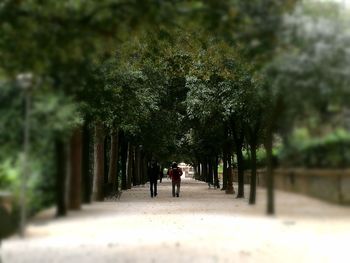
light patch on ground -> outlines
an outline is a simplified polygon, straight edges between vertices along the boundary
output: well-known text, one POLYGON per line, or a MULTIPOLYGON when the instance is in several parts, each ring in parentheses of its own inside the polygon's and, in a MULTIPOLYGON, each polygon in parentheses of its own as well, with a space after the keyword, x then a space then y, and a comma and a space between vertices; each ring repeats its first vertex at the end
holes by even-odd
POLYGON ((134 188, 123 193, 120 200, 116 202, 93 203, 92 205, 84 206, 82 211, 70 213, 68 217, 61 219, 52 219, 53 210, 49 210, 37 217, 28 228, 28 237, 24 240, 14 237, 4 242, 2 250, 3 263, 26 262, 174 262, 330 262, 350 262, 350 258, 347 250, 350 243, 350 209, 333 205, 303 196, 276 191, 276 208, 278 216, 271 218, 264 216, 266 194, 263 189, 258 189, 258 203, 254 206, 249 206, 246 199, 236 199, 231 195, 226 195, 220 190, 208 189, 207 185, 191 180, 185 180, 182 185, 181 198, 171 198, 170 182, 165 180, 159 187, 159 195, 154 199, 149 198, 148 185, 134 188))

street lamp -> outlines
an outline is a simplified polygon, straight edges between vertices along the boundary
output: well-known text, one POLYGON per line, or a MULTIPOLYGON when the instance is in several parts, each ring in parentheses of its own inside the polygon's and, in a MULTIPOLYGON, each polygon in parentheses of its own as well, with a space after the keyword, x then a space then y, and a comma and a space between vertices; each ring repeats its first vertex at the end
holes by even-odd
POLYGON ((33 74, 29 73, 18 74, 16 79, 19 87, 23 90, 25 98, 25 109, 24 130, 24 134, 23 155, 21 184, 20 199, 21 212, 20 215, 20 236, 24 238, 25 232, 26 216, 26 202, 27 184, 29 173, 29 164, 28 160, 29 148, 30 126, 31 91, 33 84, 33 74))

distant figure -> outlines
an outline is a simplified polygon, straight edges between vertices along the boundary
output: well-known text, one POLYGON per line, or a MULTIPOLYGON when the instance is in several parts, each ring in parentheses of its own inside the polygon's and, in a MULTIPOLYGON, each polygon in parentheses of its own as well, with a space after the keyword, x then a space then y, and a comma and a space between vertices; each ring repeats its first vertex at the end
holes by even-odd
POLYGON ((167 170, 167 179, 170 179, 170 177, 171 165, 167 170))
POLYGON ((174 198, 175 196, 175 185, 176 187, 176 197, 179 197, 180 189, 181 180, 182 172, 181 168, 178 167, 176 162, 175 161, 172 165, 172 169, 170 170, 169 175, 172 181, 172 194, 174 198))
POLYGON ((157 195, 157 182, 159 174, 160 169, 156 162, 157 161, 152 160, 151 165, 148 169, 148 175, 150 183, 150 190, 151 198, 156 197, 157 195))

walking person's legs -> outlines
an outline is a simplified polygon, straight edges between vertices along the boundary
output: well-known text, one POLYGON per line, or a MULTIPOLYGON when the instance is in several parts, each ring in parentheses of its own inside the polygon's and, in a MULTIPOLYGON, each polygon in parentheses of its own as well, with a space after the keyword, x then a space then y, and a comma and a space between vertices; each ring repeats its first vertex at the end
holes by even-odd
POLYGON ((157 182, 155 182, 154 185, 154 196, 157 196, 157 182))
POLYGON ((172 182, 172 196, 175 197, 175 187, 176 183, 174 182, 172 182))
POLYGON ((150 181, 150 192, 152 199, 153 197, 153 185, 154 183, 150 181))
POLYGON ((178 197, 179 197, 180 191, 180 181, 176 183, 177 188, 176 195, 178 197))

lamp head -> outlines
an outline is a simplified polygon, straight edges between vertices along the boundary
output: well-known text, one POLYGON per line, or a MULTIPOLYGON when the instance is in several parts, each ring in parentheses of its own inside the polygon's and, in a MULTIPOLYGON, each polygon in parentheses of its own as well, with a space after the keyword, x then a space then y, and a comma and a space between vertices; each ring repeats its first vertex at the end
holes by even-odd
POLYGON ((33 81, 33 74, 31 73, 22 73, 17 75, 16 80, 19 86, 24 90, 28 90, 32 87, 33 81))

